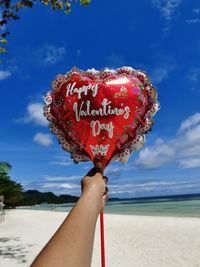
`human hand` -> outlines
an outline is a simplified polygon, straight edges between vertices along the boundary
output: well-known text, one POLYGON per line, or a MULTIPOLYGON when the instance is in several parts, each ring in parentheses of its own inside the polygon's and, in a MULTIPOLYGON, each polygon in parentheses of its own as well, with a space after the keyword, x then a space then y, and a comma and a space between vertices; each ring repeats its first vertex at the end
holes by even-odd
POLYGON ((98 197, 100 201, 100 211, 102 211, 104 209, 105 203, 108 199, 108 188, 106 185, 108 181, 108 178, 105 176, 103 176, 103 171, 99 168, 94 167, 89 171, 85 177, 81 180, 81 184, 82 194, 90 194, 95 197, 98 197))

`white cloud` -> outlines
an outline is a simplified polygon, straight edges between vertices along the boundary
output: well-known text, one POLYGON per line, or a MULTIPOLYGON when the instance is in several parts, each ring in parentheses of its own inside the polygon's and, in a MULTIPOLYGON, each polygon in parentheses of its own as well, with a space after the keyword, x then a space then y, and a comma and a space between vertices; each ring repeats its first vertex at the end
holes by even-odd
POLYGON ((73 175, 71 176, 46 176, 44 177, 45 181, 62 181, 77 180, 81 180, 82 177, 81 176, 73 175))
POLYGON ((168 163, 172 161, 175 155, 175 152, 173 148, 170 144, 165 144, 163 140, 162 142, 156 144, 152 147, 147 147, 145 148, 140 152, 138 157, 135 162, 136 166, 149 169, 156 168, 168 163))
MULTIPOLYGON (((165 186, 176 185, 177 183, 177 182, 161 181, 147 181, 149 182, 137 183, 132 184, 116 185, 110 185, 109 188, 121 188, 119 189, 125 188, 123 189, 132 188, 130 187, 135 188, 146 187, 153 186, 157 187, 158 186, 165 186)), ((186 182, 181 182, 181 184, 185 183, 186 182)))
POLYGON ((112 179, 117 179, 121 177, 122 173, 126 171, 130 171, 136 169, 136 167, 134 166, 123 164, 119 164, 121 165, 117 164, 117 166, 115 161, 114 161, 112 162, 106 167, 105 171, 105 175, 109 177, 112 177, 112 179))
POLYGON ((200 8, 196 8, 192 10, 194 12, 192 13, 199 14, 200 14, 200 8))
POLYGON ((175 66, 171 65, 172 66, 168 65, 161 65, 161 66, 154 68, 154 69, 152 73, 152 80, 154 84, 159 84, 165 80, 169 78, 170 74, 175 68, 175 66))
POLYGON ((195 18, 190 19, 186 20, 186 23, 191 24, 195 24, 200 23, 200 15, 199 17, 200 13, 200 8, 196 8, 191 11, 196 15, 195 18))
POLYGON ((193 82, 198 82, 200 78, 200 68, 194 68, 190 69, 190 70, 187 75, 187 78, 193 82))
POLYGON ((157 168, 169 164, 177 164, 184 168, 189 168, 200 167, 198 158, 200 158, 200 113, 197 113, 189 117, 181 123, 181 125, 178 130, 176 136, 170 140, 166 141, 160 140, 162 139, 157 139, 153 145, 145 148, 139 153, 138 157, 135 161, 135 165, 140 168, 149 169, 157 168))
POLYGON ((60 166, 69 166, 74 164, 74 163, 70 156, 69 157, 65 156, 55 156, 55 160, 48 162, 50 164, 60 166))
POLYGON ((114 54, 114 53, 110 55, 107 60, 108 64, 108 67, 111 68, 115 68, 120 67, 124 65, 126 65, 126 63, 124 57, 120 55, 116 54, 114 54))
POLYGON ((155 84, 159 84, 170 77, 171 73, 177 68, 177 65, 174 58, 170 56, 163 54, 158 54, 157 57, 157 63, 154 67, 151 74, 151 78, 153 83, 155 84))
POLYGON ((81 186, 80 182, 82 177, 77 175, 67 176, 59 176, 43 175, 34 179, 29 177, 29 178, 24 179, 22 183, 23 183, 24 187, 26 190, 33 189, 37 188, 40 191, 44 192, 51 191, 58 195, 62 194, 79 195, 80 195, 81 190, 81 186))
POLYGON ((34 102, 36 103, 29 103, 27 107, 27 113, 24 119, 20 120, 21 121, 28 123, 31 122, 37 125, 43 126, 47 126, 48 124, 48 122, 43 113, 44 112, 43 109, 44 105, 43 104, 39 102, 34 102))
POLYGON ((52 136, 49 134, 38 133, 34 136, 33 140, 37 143, 44 146, 50 146, 53 142, 52 140, 52 136))
POLYGON ((113 195, 126 194, 133 196, 133 195, 137 196, 137 194, 140 196, 145 194, 149 195, 150 192, 155 195, 166 194, 174 194, 186 192, 185 193, 191 192, 190 190, 192 189, 199 188, 200 184, 200 181, 194 181, 193 179, 192 183, 189 179, 189 181, 172 181, 174 182, 168 181, 151 181, 144 183, 129 184, 119 185, 110 185, 109 188, 109 195, 113 195))
POLYGON ((106 169, 105 174, 107 175, 111 173, 115 173, 123 170, 125 168, 121 166, 115 166, 109 165, 106 169))
POLYGON ((65 47, 57 47, 53 45, 46 45, 46 46, 39 50, 37 53, 39 57, 43 64, 48 65, 54 65, 63 60, 65 55, 66 55, 66 51, 65 47))
POLYGON ((192 157, 196 157, 200 156, 200 113, 195 113, 194 115, 189 117, 181 123, 181 125, 178 131, 178 135, 174 141, 174 147, 175 145, 177 151, 177 155, 180 159, 181 160, 183 158, 187 158, 188 160, 192 157))
POLYGON ((165 37, 167 35, 171 28, 171 23, 172 19, 176 16, 174 15, 177 14, 177 10, 183 1, 184 0, 151 0, 152 6, 160 11, 161 15, 164 19, 165 21, 163 29, 163 37, 165 37))
POLYGON ((44 183, 42 186, 42 188, 46 188, 61 189, 71 189, 80 188, 80 185, 69 183, 44 183))
POLYGON ((195 126, 190 128, 184 135, 185 143, 185 145, 191 145, 195 144, 196 145, 200 144, 200 124, 196 125, 195 126))
POLYGON ((181 123, 181 125, 179 131, 180 132, 184 131, 192 127, 198 125, 196 124, 200 123, 200 113, 197 113, 189 117, 181 123))
POLYGON ((167 20, 171 20, 177 9, 180 5, 182 1, 183 0, 151 0, 152 6, 160 10, 162 16, 167 20))
POLYGON ((11 76, 11 72, 6 70, 7 71, 1 70, 0 71, 0 80, 4 80, 10 77, 11 76))
POLYGON ((89 170, 93 167, 90 165, 86 165, 86 164, 81 168, 84 170, 89 170))
POLYGON ((73 164, 73 161, 51 161, 53 162, 49 162, 49 164, 61 166, 69 166, 73 164))
POLYGON ((191 24, 193 24, 200 23, 200 19, 198 18, 194 18, 196 19, 190 19, 186 20, 186 23, 191 24))
POLYGON ((189 159, 185 159, 180 161, 181 166, 184 168, 195 168, 200 167, 200 158, 193 158, 189 159))
POLYGON ((78 49, 76 51, 77 56, 80 56, 81 55, 81 51, 82 50, 78 49))
POLYGON ((198 156, 196 157, 200 156, 200 144, 190 145, 184 146, 184 138, 182 141, 182 149, 180 149, 179 156, 184 158, 184 157, 188 158, 198 156))
POLYGON ((166 68, 160 67, 155 69, 154 68, 152 79, 153 80, 155 84, 157 84, 161 83, 161 82, 169 77, 169 70, 166 68))

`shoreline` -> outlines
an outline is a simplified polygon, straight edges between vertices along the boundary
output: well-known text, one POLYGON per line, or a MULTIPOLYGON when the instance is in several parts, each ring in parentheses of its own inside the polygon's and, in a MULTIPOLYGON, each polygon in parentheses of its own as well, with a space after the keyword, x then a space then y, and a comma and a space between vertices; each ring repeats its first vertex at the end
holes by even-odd
MULTIPOLYGON (((200 200, 186 200, 188 201, 169 202, 165 202, 143 203, 128 203, 107 204, 104 211, 105 214, 130 215, 139 216, 169 217, 194 218, 200 218, 200 210, 199 208, 200 204, 200 200)), ((15 208, 18 210, 37 210, 61 212, 70 212, 71 208, 77 203, 69 203, 65 204, 48 204, 40 205, 26 206, 22 206, 15 208)))
MULTIPOLYGON (((153 213, 136 213, 120 212, 116 212, 104 211, 104 214, 107 215, 112 215, 129 216, 146 217, 153 217, 174 218, 195 218, 200 219, 200 215, 182 214, 171 214, 153 213)), ((13 210, 17 210, 40 211, 45 211, 60 213, 64 213, 66 214, 70 212, 68 210, 64 210, 48 209, 41 209, 23 208, 17 208, 15 209, 6 209, 6 211, 13 210)))

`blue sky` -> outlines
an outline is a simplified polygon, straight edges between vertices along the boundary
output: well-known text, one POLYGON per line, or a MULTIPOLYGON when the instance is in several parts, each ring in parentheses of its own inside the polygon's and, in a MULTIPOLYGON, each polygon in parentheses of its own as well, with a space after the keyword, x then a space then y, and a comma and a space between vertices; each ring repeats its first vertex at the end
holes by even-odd
POLYGON ((126 0, 122 1, 106 0, 92 2, 87 8, 80 7, 77 3, 73 5, 71 14, 67 16, 60 12, 54 12, 38 3, 32 10, 26 9, 21 12, 21 20, 9 24, 10 35, 8 47, 9 53, 3 57, 4 61, 0 66, 0 90, 1 96, 0 115, 0 160, 9 162, 13 167, 11 174, 12 178, 21 183, 25 189, 37 189, 43 191, 52 191, 58 194, 64 193, 78 195, 80 191, 80 178, 92 167, 92 163, 83 163, 76 165, 70 160, 70 156, 60 148, 56 139, 50 132, 42 113, 43 102, 42 97, 50 88, 51 82, 58 73, 66 73, 73 65, 83 69, 94 68, 101 69, 105 67, 116 68, 126 65, 138 69, 146 70, 151 77, 153 83, 157 88, 162 108, 155 117, 156 122, 151 133, 147 137, 147 142, 142 150, 132 155, 126 165, 116 162, 111 163, 105 172, 109 176, 110 197, 130 197, 194 193, 200 192, 200 20, 200 3, 196 0, 146 0, 138 1, 126 0))

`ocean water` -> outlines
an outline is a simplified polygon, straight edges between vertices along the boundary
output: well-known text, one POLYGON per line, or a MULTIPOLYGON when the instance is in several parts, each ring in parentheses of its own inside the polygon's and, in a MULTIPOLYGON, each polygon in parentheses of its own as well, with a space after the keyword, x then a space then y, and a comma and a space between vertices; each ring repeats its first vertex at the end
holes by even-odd
MULTIPOLYGON (((115 201, 108 201, 105 208, 105 213, 116 214, 139 215, 164 216, 189 217, 200 217, 200 196, 196 197, 179 197, 175 196, 175 197, 154 198, 140 199, 126 199, 115 201)), ((44 204, 27 207, 19 207, 18 209, 48 210, 56 211, 69 212, 75 203, 61 204, 44 204)))
POLYGON ((195 200, 173 201, 161 201, 147 202, 135 203, 131 203, 131 201, 120 201, 113 204, 111 203, 105 208, 105 212, 115 214, 113 213, 120 214, 141 215, 165 216, 188 217, 200 217, 200 199, 199 200, 195 200))

